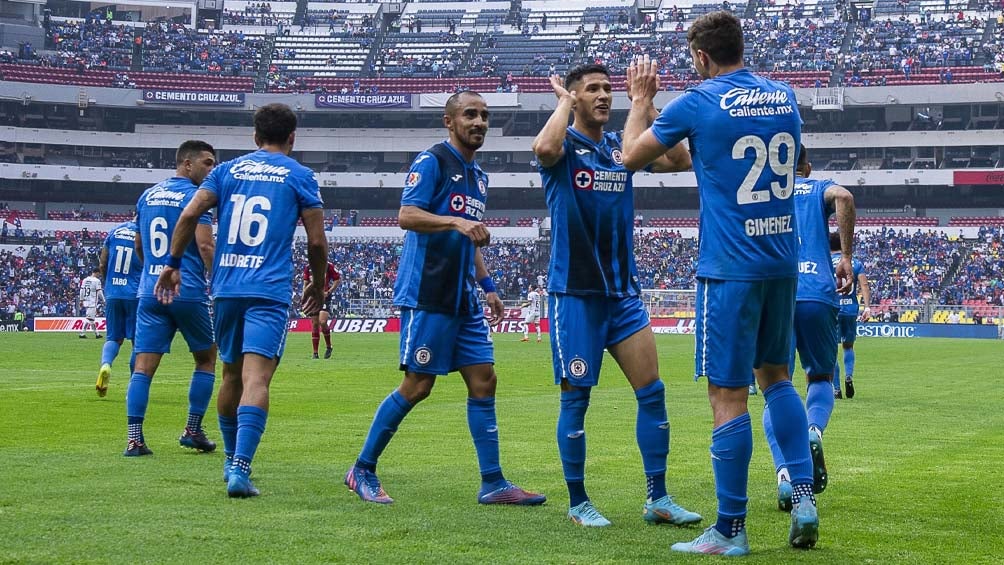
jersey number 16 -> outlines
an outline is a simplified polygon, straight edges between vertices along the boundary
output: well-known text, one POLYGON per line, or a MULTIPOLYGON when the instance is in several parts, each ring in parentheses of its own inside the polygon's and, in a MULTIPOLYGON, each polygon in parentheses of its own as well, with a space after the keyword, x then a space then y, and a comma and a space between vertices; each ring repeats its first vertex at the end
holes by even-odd
POLYGON ((259 246, 265 239, 268 226, 268 219, 265 215, 256 212, 256 208, 265 211, 271 210, 271 204, 268 198, 261 196, 253 196, 249 198, 240 194, 232 196, 233 210, 230 221, 227 239, 227 244, 236 244, 239 238, 244 245, 251 247, 259 246))

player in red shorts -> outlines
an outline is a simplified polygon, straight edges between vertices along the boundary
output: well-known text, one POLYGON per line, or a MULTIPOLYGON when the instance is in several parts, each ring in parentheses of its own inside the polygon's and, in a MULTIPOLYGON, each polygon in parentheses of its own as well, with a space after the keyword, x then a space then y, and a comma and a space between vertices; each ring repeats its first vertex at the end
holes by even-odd
MULTIPOLYGON (((321 310, 311 318, 312 330, 313 359, 318 359, 318 349, 320 338, 320 333, 323 333, 326 346, 324 357, 326 359, 330 358, 332 351, 329 323, 330 314, 334 309, 330 301, 334 291, 341 283, 341 276, 332 263, 327 262, 324 291, 325 303, 321 310)), ((311 279, 309 265, 305 265, 303 272, 304 285, 309 284, 311 279)))

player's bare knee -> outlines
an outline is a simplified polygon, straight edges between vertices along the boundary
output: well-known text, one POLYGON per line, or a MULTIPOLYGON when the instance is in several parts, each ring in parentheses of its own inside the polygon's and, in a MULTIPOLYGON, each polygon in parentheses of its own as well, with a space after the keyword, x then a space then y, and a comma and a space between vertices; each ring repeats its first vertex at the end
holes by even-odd
POLYGON ((433 375, 427 375, 412 373, 406 373, 405 377, 398 389, 401 395, 413 406, 425 399, 429 396, 434 386, 436 377, 433 375))

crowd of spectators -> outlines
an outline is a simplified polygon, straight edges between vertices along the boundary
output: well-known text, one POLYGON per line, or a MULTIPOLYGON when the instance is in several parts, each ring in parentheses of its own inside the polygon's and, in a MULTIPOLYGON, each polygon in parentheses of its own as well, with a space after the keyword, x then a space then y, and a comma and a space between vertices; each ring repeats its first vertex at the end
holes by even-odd
POLYGON ((244 74, 256 74, 264 44, 263 38, 246 37, 242 32, 226 32, 200 33, 183 25, 162 22, 148 24, 143 33, 143 68, 150 70, 186 72, 204 72, 212 74, 228 74, 236 76, 244 74))
MULTIPOLYGON (((885 228, 869 233, 859 233, 855 255, 863 261, 872 292, 872 304, 922 305, 931 303, 962 304, 971 301, 1004 307, 1004 226, 981 229, 978 241, 967 241, 932 231, 908 231, 885 228), (945 279, 957 265, 953 281, 947 285, 945 279)), ((95 266, 103 234, 87 232, 33 232, 30 236, 23 233, 10 243, 23 246, 20 253, 0 251, 0 312, 7 312, 12 306, 29 316, 73 314, 79 282, 95 266)), ((387 309, 391 298, 402 248, 401 239, 332 241, 329 256, 344 279, 334 297, 339 315, 373 314, 372 304, 387 309)), ((640 287, 650 289, 690 289, 694 287, 698 240, 683 236, 677 231, 664 230, 634 236, 640 287)), ((511 304, 526 295, 527 285, 546 273, 549 256, 547 245, 541 240, 497 240, 482 251, 501 298, 511 304)), ((295 248, 295 273, 299 277, 306 262, 305 242, 299 241, 295 248)), ((4 221, 3 237, 19 228, 4 221)), ((101 213, 80 212, 82 217, 101 213)), ((380 311, 384 315, 392 315, 392 311, 380 311)), ((295 285, 299 293, 302 281, 295 285)))
POLYGON ((242 11, 224 9, 222 15, 222 21, 224 25, 243 25, 266 26, 273 27, 292 23, 292 14, 281 13, 273 14, 271 3, 247 3, 242 11))
POLYGON ((26 44, 19 54, 22 61, 29 61, 45 66, 76 68, 81 73, 88 69, 128 70, 132 62, 132 53, 134 37, 133 29, 125 25, 113 25, 111 21, 94 19, 82 21, 50 22, 46 35, 46 44, 55 54, 42 55, 33 49, 30 43, 26 44))
POLYGON ((743 30, 747 47, 746 54, 747 64, 753 69, 761 72, 824 71, 833 70, 845 39, 847 26, 843 21, 825 22, 794 15, 790 17, 775 15, 743 21, 743 30))

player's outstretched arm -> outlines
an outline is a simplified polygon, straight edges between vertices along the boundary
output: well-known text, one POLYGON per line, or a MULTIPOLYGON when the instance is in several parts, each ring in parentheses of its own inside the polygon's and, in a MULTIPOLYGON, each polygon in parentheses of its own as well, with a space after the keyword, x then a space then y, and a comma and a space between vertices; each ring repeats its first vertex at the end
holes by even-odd
POLYGON ((564 156, 564 142, 566 136, 569 116, 575 103, 575 91, 570 92, 565 89, 561 77, 554 75, 549 77, 550 83, 558 99, 557 106, 543 128, 535 138, 532 144, 532 150, 543 168, 547 168, 552 166, 564 156))
POLYGON ((861 291, 863 299, 864 307, 861 313, 861 317, 862 321, 867 321, 871 313, 870 307, 871 297, 870 287, 867 278, 863 273, 859 273, 857 277, 859 287, 861 291))
POLYGON ((651 114, 654 109, 654 99, 659 87, 657 64, 646 55, 639 61, 633 61, 627 70, 630 83, 629 90, 631 104, 622 139, 624 166, 630 170, 639 170, 647 166, 669 151, 652 133, 650 126, 656 117, 651 114))
POLYGON ((494 285, 486 266, 480 248, 475 249, 475 276, 485 293, 485 297, 489 307, 491 316, 488 321, 493 326, 501 321, 504 315, 504 306, 495 289, 494 285))
POLYGON ((324 286, 326 275, 328 251, 328 245, 323 224, 323 210, 319 208, 310 208, 301 210, 301 217, 307 236, 307 252, 311 278, 310 282, 305 285, 301 306, 305 314, 312 316, 318 312, 323 307, 324 299, 324 286))
POLYGON ((824 201, 827 207, 832 207, 835 211, 841 242, 841 259, 835 267, 835 273, 838 293, 848 294, 853 287, 854 277, 852 262, 853 254, 853 242, 856 213, 853 195, 845 188, 839 185, 830 185, 824 193, 824 201))
MULTIPOLYGON (((650 89, 654 86, 645 117, 644 128, 648 129, 659 115, 654 104, 654 96, 660 89, 657 61, 646 56, 634 59, 627 69, 626 86, 626 94, 629 101, 633 102, 635 91, 641 92, 644 97, 644 89, 650 89), (643 72, 649 75, 641 76, 643 72)), ((654 160, 651 164, 650 171, 656 173, 678 172, 689 170, 692 166, 690 154, 685 145, 681 141, 654 160)))
POLYGON ((469 238, 478 247, 486 245, 490 242, 490 234, 487 228, 483 223, 452 216, 443 216, 434 214, 416 206, 405 205, 399 209, 399 224, 402 229, 423 233, 434 233, 453 230, 457 231, 469 238))

